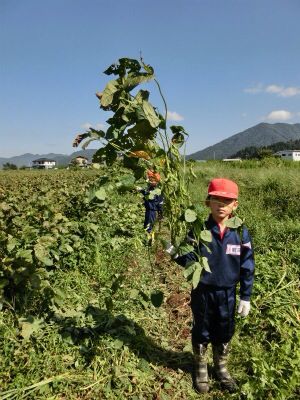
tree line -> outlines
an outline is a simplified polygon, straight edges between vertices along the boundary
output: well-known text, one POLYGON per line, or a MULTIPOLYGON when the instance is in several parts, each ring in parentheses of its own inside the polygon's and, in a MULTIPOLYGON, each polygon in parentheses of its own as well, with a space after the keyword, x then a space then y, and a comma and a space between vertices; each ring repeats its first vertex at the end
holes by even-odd
POLYGON ((275 153, 282 150, 294 150, 300 148, 300 139, 293 141, 281 142, 277 142, 271 145, 259 147, 253 146, 246 147, 243 149, 230 156, 230 158, 254 159, 261 159, 274 156, 274 152, 275 153))

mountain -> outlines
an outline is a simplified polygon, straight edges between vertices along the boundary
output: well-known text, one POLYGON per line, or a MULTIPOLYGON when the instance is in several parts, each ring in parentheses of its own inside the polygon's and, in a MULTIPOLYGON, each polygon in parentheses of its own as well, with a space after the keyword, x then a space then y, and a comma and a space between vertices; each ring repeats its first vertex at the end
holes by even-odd
MULTIPOLYGON (((272 145, 279 142, 286 142, 300 140, 300 124, 275 123, 275 124, 261 123, 234 135, 214 145, 186 156, 189 159, 202 160, 217 159, 221 159, 230 157, 234 154, 248 147, 264 147, 272 145)), ((6 163, 14 164, 19 167, 26 166, 31 166, 32 161, 39 158, 47 158, 55 160, 58 166, 66 166, 75 157, 79 155, 85 156, 92 161, 93 154, 98 150, 94 149, 78 150, 69 155, 52 153, 44 154, 34 154, 28 153, 18 156, 7 158, 0 157, 0 169, 6 163)))
POLYGON ((2 168, 3 164, 8 163, 14 164, 19 167, 26 166, 31 166, 31 162, 36 159, 41 158, 46 158, 57 161, 57 166, 64 166, 68 165, 71 160, 77 156, 81 155, 84 156, 90 160, 92 160, 93 154, 98 150, 94 149, 87 149, 85 150, 81 150, 74 152, 69 155, 52 153, 44 154, 34 154, 28 153, 18 156, 7 158, 0 157, 0 168, 2 168))
POLYGON ((227 158, 241 150, 247 147, 259 147, 268 146, 278 142, 286 142, 300 139, 300 123, 295 124, 279 123, 273 124, 265 123, 261 123, 234 135, 212 146, 191 154, 187 156, 188 159, 203 160, 227 158))

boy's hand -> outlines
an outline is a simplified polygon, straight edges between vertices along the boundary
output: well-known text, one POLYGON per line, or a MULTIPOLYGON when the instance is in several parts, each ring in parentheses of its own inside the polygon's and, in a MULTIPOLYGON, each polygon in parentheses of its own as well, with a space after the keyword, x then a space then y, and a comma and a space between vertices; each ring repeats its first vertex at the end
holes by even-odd
POLYGON ((237 311, 241 316, 245 317, 249 314, 250 308, 250 301, 242 300, 240 300, 238 307, 238 311, 237 311))
POLYGON ((165 249, 165 252, 169 254, 173 259, 177 258, 178 256, 175 246, 170 243, 168 243, 165 249))

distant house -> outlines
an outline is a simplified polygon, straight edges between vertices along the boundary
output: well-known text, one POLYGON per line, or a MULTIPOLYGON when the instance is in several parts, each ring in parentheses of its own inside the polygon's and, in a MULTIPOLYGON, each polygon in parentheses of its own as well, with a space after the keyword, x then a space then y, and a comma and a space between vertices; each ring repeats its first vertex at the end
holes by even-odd
POLYGON ((73 158, 70 163, 71 166, 76 166, 84 168, 91 164, 90 163, 88 159, 86 157, 82 156, 78 156, 74 158, 73 158))
POLYGON ((273 155, 283 158, 281 159, 296 161, 300 161, 300 150, 282 150, 277 152, 273 155))
POLYGON ((32 163, 32 168, 41 169, 50 169, 55 168, 56 164, 56 161, 54 160, 49 159, 45 158, 38 158, 40 159, 33 160, 32 163))
POLYGON ((223 159, 222 160, 222 161, 229 162, 240 162, 243 160, 240 158, 225 158, 223 159))

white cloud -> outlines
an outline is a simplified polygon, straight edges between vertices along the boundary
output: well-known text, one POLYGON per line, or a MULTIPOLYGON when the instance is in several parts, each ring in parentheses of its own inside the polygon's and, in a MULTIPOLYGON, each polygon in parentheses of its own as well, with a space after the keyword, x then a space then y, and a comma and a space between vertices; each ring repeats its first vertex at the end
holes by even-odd
POLYGON ((263 119, 265 119, 271 121, 287 121, 293 118, 294 114, 289 111, 285 110, 275 110, 271 112, 263 119))
POLYGON ((292 97, 300 94, 300 87, 292 86, 288 87, 280 86, 282 85, 273 84, 265 86, 260 83, 260 84, 256 85, 256 86, 244 89, 244 92, 252 94, 265 93, 274 94, 280 97, 292 97))
POLYGON ((300 88, 298 87, 286 87, 288 88, 284 88, 280 94, 280 96, 285 97, 290 97, 300 94, 300 88))
POLYGON ((265 89, 266 92, 269 93, 273 93, 277 94, 282 92, 284 89, 283 87, 278 85, 273 84, 268 86, 265 89))
POLYGON ((269 93, 274 93, 281 97, 291 97, 300 94, 300 88, 298 87, 285 87, 277 85, 270 85, 266 87, 266 92, 269 93))
POLYGON ((92 127, 97 130, 103 130, 105 127, 105 125, 101 123, 99 123, 94 126, 91 123, 87 122, 83 124, 82 123, 81 128, 82 128, 86 130, 87 130, 92 127))
POLYGON ((183 119, 185 118, 176 112, 168 111, 167 115, 167 119, 173 121, 180 121, 185 120, 183 119))

